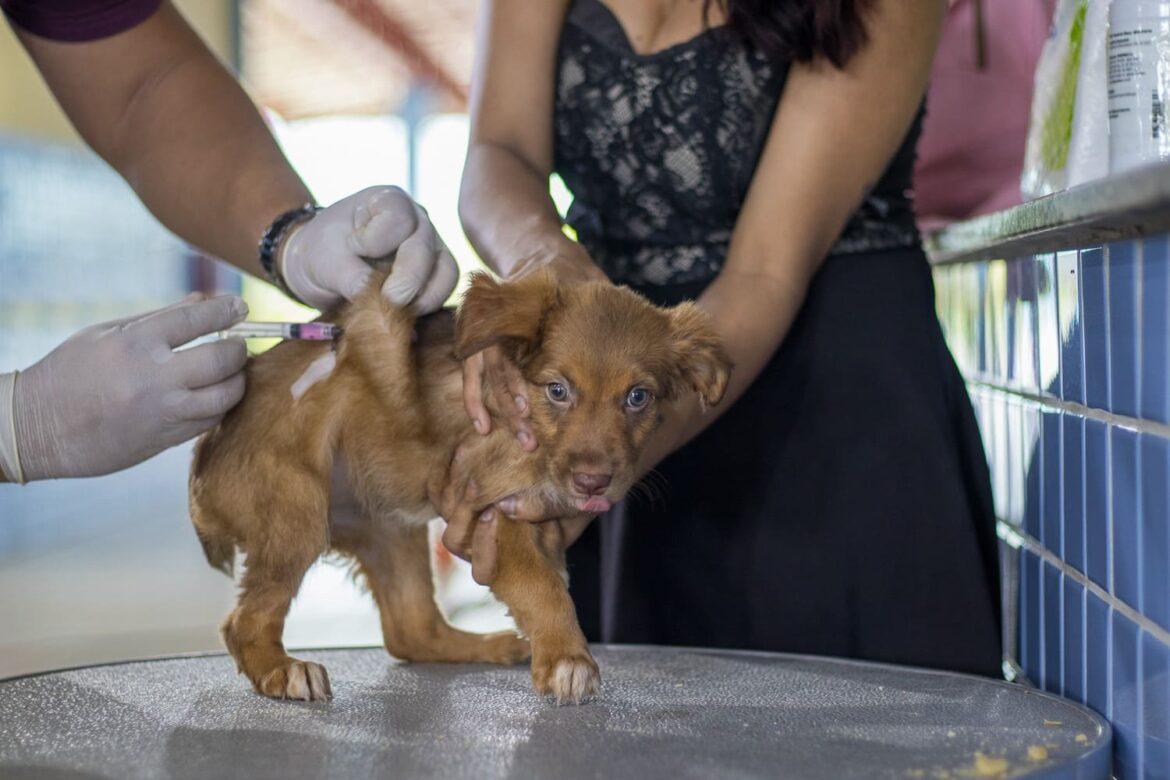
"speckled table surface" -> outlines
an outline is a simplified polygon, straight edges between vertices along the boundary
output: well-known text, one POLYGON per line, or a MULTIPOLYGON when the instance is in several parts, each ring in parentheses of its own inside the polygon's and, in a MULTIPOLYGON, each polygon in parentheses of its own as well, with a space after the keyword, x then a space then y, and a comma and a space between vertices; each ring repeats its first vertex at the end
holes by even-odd
POLYGON ((526 667, 399 665, 378 649, 327 650, 300 654, 328 666, 335 696, 330 703, 308 704, 271 701, 252 693, 225 655, 187 657, 84 668, 0 682, 0 777, 89 778, 93 777, 258 778, 266 777, 619 778, 777 777, 796 778, 1017 776, 1103 778, 1109 775, 1111 734, 1107 722, 1081 706, 1019 686, 964 676, 832 660, 769 654, 637 647, 597 647, 604 685, 600 699, 579 707, 559 707, 532 694, 526 667))

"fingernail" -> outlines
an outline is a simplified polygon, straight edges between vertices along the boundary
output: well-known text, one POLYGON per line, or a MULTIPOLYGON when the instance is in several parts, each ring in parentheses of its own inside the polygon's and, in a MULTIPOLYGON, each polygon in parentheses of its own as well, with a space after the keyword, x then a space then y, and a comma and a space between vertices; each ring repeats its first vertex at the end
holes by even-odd
POLYGON ((477 497, 479 491, 478 486, 474 480, 469 480, 467 484, 465 493, 466 497, 471 498, 477 497))
POLYGON ((514 400, 518 409, 522 412, 526 411, 527 407, 527 402, 525 397, 521 395, 516 395, 514 400))
POLYGON ((243 299, 237 297, 232 300, 232 310, 234 315, 240 318, 242 318, 246 316, 249 310, 248 306, 243 299))
POLYGON ((492 522, 496 520, 496 512, 492 509, 488 509, 481 513, 479 517, 479 520, 484 523, 488 523, 492 522))
POLYGON ((531 434, 526 431, 522 431, 517 435, 522 446, 526 448, 531 446, 536 443, 531 434))
POLYGON ((481 434, 487 434, 487 426, 485 421, 481 417, 474 420, 473 425, 477 432, 481 434))
POLYGON ((514 496, 509 496, 499 501, 497 505, 504 514, 510 516, 516 513, 518 506, 518 499, 514 496))

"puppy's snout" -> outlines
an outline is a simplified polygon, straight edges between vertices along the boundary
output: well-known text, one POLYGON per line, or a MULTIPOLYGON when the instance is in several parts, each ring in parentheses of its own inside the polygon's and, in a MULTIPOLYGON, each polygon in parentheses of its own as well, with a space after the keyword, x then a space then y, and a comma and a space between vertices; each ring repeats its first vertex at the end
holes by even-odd
POLYGON ((574 485, 583 495, 602 495, 612 482, 612 474, 589 473, 583 472, 572 472, 572 480, 574 485))

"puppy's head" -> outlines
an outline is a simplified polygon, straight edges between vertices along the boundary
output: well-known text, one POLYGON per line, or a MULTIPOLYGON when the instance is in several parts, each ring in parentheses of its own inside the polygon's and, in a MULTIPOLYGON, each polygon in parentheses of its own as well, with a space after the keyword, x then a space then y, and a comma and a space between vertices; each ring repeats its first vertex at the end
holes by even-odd
POLYGON ((659 424, 662 405, 694 392, 704 407, 722 400, 732 365, 705 312, 690 303, 662 309, 627 289, 600 282, 559 287, 549 273, 534 273, 512 282, 499 282, 486 275, 475 276, 460 308, 457 323, 457 352, 461 358, 496 344, 519 366, 529 384, 532 424, 548 463, 550 480, 563 502, 583 511, 604 511, 626 493, 637 479, 637 461, 651 433, 659 424))

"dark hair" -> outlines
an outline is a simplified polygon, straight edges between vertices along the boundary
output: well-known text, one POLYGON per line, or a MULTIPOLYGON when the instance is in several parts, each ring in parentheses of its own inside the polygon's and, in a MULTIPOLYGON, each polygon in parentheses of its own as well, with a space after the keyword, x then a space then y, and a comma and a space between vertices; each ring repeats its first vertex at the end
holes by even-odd
POLYGON ((704 0, 704 19, 714 1, 725 13, 729 30, 772 59, 781 60, 810 61, 822 56, 839 69, 863 47, 867 39, 864 15, 873 0, 704 0))

